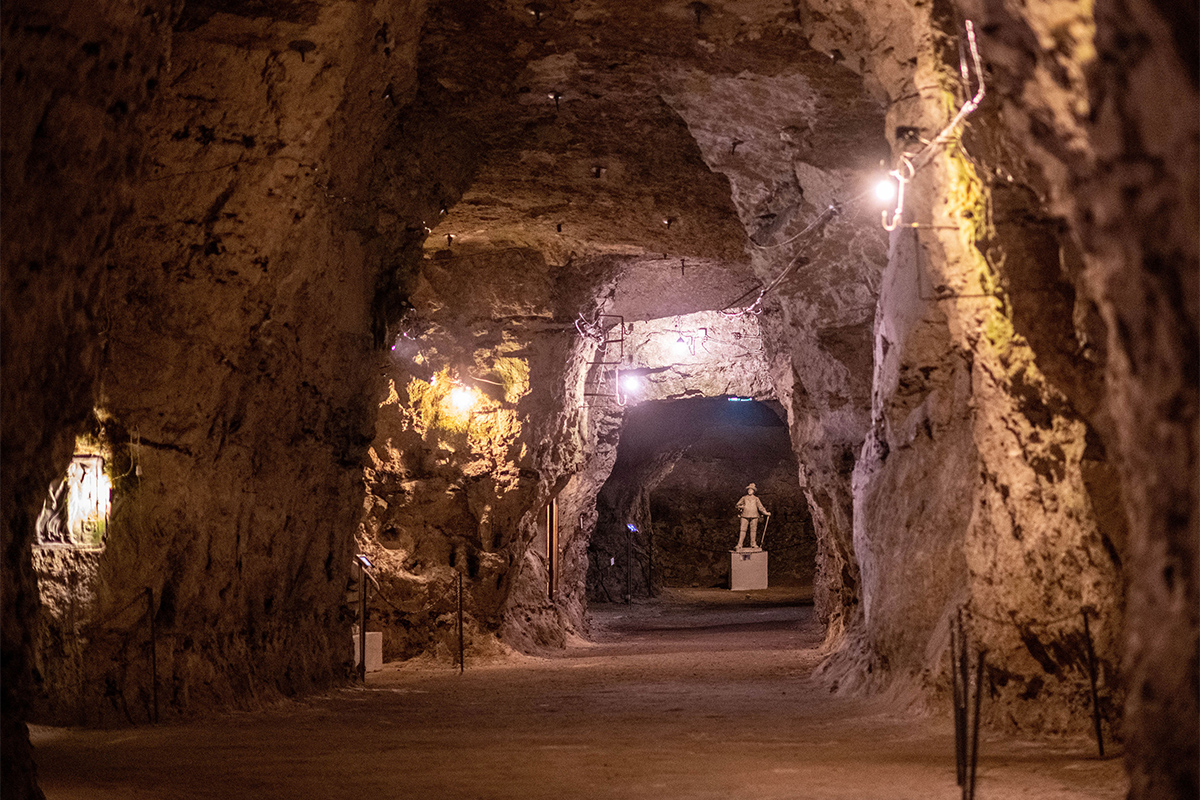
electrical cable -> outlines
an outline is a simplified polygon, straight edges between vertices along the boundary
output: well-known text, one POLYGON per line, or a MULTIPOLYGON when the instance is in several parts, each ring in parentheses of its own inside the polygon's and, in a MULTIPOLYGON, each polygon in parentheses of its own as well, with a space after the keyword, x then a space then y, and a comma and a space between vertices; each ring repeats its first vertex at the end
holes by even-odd
MULTIPOLYGON (((115 611, 98 620, 92 621, 85 621, 81 627, 85 629, 93 629, 105 626, 114 619, 119 616, 144 599, 146 593, 141 591, 127 603, 115 611)), ((119 629, 105 628, 107 630, 117 630, 119 629)), ((141 613, 137 619, 141 620, 141 613)))
MULTIPOLYGON (((899 157, 899 166, 888 173, 897 183, 897 203, 889 222, 887 209, 882 212, 883 226, 889 233, 898 226, 902 217, 906 184, 912 180, 918 170, 930 162, 936 148, 948 142, 951 134, 964 119, 977 108, 986 94, 986 86, 972 21, 968 20, 964 23, 971 55, 971 59, 978 82, 976 93, 962 105, 950 122, 931 140, 925 142, 921 150, 914 154, 902 153, 899 157)), ((755 292, 751 289, 729 303, 719 311, 728 318, 740 317, 748 313, 761 314, 763 298, 772 291, 799 265, 801 254, 797 254, 783 271, 760 290, 756 299, 749 305, 732 311, 755 292)), ((770 245, 754 245, 762 250, 776 249, 800 240, 833 215, 858 202, 872 190, 867 190, 845 203, 834 202, 800 232, 782 242, 770 245)), ((970 89, 970 69, 964 52, 960 57, 960 70, 966 90, 970 89)))
MULTIPOLYGON (((748 313, 761 314, 762 301, 767 294, 775 289, 799 264, 801 254, 797 253, 785 269, 769 283, 758 290, 758 297, 751 304, 736 311, 729 310, 739 305, 747 298, 754 293, 754 289, 749 290, 728 303, 719 312, 727 317, 732 318, 743 316, 748 313)), ((844 203, 835 202, 831 204, 807 226, 797 234, 785 241, 774 245, 756 245, 762 249, 773 249, 796 241, 806 236, 824 222, 841 212, 848 206, 860 201, 868 192, 863 193, 844 203)))
POLYGON ((1019 629, 1026 628, 1046 628, 1064 623, 1078 620, 1079 616, 1078 611, 1064 616, 1047 620, 1033 620, 1019 621, 1015 619, 1007 619, 992 617, 966 607, 966 613, 971 620, 980 619, 1000 625, 1013 626, 1019 629))
MULTIPOLYGON (((936 148, 948 142, 951 134, 965 118, 977 108, 986 94, 986 86, 972 21, 966 20, 964 24, 975 72, 978 79, 978 89, 972 97, 966 100, 952 119, 932 140, 925 142, 921 150, 913 154, 903 153, 899 156, 900 165, 888 173, 897 183, 897 202, 889 222, 887 209, 882 212, 882 223, 885 230, 891 232, 899 225, 904 211, 905 185, 912 180, 918 170, 930 162, 936 148)), ((960 69, 965 91, 970 91, 970 72, 965 53, 960 52, 960 69)))

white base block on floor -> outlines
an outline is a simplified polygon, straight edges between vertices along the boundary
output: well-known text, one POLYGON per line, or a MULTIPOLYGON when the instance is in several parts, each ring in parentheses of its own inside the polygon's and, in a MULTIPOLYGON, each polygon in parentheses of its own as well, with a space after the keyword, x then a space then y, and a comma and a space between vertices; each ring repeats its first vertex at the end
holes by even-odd
MULTIPOLYGON (((366 635, 366 672, 374 672, 382 669, 382 632, 374 632, 368 631, 366 635)), ((354 664, 356 668, 359 662, 359 634, 352 634, 354 651, 354 664)))
POLYGON ((734 591, 761 589, 768 589, 768 552, 761 550, 745 551, 741 552, 734 550, 731 554, 730 589, 734 591))

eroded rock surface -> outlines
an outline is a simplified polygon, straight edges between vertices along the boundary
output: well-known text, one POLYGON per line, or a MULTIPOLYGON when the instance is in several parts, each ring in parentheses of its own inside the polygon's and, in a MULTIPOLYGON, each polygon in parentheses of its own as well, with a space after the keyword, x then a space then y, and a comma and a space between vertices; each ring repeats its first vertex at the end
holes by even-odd
POLYGON ((454 653, 452 598, 463 575, 469 648, 548 649, 585 630, 588 582, 624 519, 713 518, 702 502, 720 470, 679 441, 647 453, 602 499, 632 406, 731 395, 779 404, 791 446, 759 481, 789 515, 810 519, 815 543, 799 536, 831 655, 822 671, 844 691, 898 687, 936 705, 946 699, 947 625, 962 609, 973 644, 987 648, 988 723, 1032 732, 1087 728, 1088 627, 1098 664, 1106 733, 1124 735, 1135 797, 1196 794, 1198 285, 1196 14, 1133 0, 1087 6, 744 0, 710 3, 309 2, 239 6, 209 1, 123 8, 72 3, 4 8, 4 796, 36 792, 22 724, 37 662, 46 713, 103 722, 140 721, 151 709, 146 617, 156 624, 160 700, 167 715, 243 705, 345 679, 349 665, 351 555, 373 555, 381 590, 370 625, 385 628, 387 657, 454 653), (100 431, 114 471, 113 515, 102 554, 38 553, 47 614, 35 629, 34 520, 84 428, 100 431), (885 233, 869 190, 882 165, 905 170, 913 163, 900 225, 885 233), (977 87, 963 20, 972 19, 988 82, 986 100, 959 125, 946 126, 977 87), (547 507, 559 513, 557 552, 547 550, 547 507))

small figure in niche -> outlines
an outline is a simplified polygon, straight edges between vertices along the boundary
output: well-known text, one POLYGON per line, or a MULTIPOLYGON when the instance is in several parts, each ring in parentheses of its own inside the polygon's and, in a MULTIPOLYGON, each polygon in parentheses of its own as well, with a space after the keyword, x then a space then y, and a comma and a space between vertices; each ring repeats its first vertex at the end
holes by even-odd
POLYGON ((746 487, 747 494, 738 500, 736 505, 740 518, 740 534, 737 546, 738 551, 759 549, 757 543, 757 528, 760 515, 770 516, 770 512, 765 509, 756 494, 756 486, 753 482, 746 487), (748 528, 750 535, 750 547, 745 549, 744 544, 748 528))

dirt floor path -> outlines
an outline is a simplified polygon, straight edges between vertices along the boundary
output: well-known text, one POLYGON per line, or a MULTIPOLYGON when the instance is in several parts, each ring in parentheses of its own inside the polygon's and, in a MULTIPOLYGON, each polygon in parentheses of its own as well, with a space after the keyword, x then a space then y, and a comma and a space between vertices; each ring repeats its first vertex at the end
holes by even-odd
MULTIPOLYGON (((953 732, 949 721, 918 717, 876 701, 836 697, 810 680, 823 634, 809 606, 795 605, 795 594, 673 591, 663 604, 593 608, 597 642, 574 645, 561 658, 539 659, 513 656, 483 665, 468 662, 466 674, 427 662, 387 666, 363 687, 340 690, 264 712, 225 715, 196 722, 104 731, 35 727, 33 733, 41 781, 49 800, 173 798, 508 798, 568 800, 572 798, 780 798, 912 800, 961 797, 955 782, 953 732)), ((1098 760, 1088 739, 1023 742, 986 734, 981 747, 977 795, 981 800, 1095 798, 1124 798, 1126 783, 1119 758, 1098 760)))

